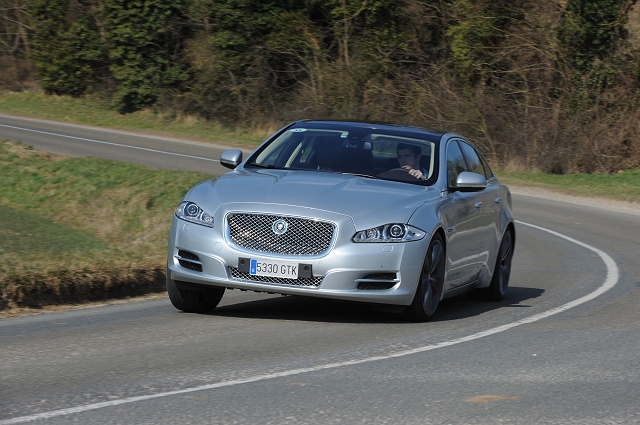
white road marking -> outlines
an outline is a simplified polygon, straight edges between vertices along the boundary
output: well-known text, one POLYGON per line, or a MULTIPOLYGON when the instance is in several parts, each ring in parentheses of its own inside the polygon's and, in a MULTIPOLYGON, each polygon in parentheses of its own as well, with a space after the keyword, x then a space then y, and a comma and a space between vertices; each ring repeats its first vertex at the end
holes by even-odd
POLYGON ((507 324, 496 327, 464 337, 403 351, 360 359, 348 361, 331 363, 305 368, 301 368, 270 374, 257 375, 249 378, 226 381, 179 390, 126 398, 56 410, 27 416, 18 417, 0 421, 0 425, 9 425, 73 414, 109 407, 159 398, 237 385, 242 384, 292 376, 312 372, 367 363, 401 357, 443 348, 497 334, 521 325, 535 322, 560 313, 592 300, 606 292, 615 286, 619 279, 619 270, 614 260, 606 253, 596 248, 560 233, 538 226, 516 220, 516 223, 534 228, 551 234, 578 245, 595 253, 601 258, 607 269, 607 276, 602 285, 592 292, 571 302, 544 312, 507 324))
POLYGON ((48 135, 90 142, 114 146, 140 150, 151 152, 196 159, 214 162, 220 162, 218 160, 195 156, 164 151, 128 145, 85 138, 43 131, 2 124, 0 124, 0 127, 4 127, 14 129, 48 135))

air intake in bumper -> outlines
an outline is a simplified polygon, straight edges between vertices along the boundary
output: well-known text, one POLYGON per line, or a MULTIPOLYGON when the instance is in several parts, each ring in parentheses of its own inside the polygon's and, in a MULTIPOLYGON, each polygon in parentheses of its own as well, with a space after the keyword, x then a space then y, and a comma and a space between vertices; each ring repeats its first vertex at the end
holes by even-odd
POLYGON ((202 263, 200 262, 199 258, 196 254, 183 250, 179 250, 177 256, 174 256, 177 260, 181 267, 194 271, 199 272, 203 271, 202 263))
POLYGON ((397 277, 396 273, 371 273, 373 274, 368 274, 356 280, 358 283, 357 290, 385 290, 393 288, 399 281, 397 277))

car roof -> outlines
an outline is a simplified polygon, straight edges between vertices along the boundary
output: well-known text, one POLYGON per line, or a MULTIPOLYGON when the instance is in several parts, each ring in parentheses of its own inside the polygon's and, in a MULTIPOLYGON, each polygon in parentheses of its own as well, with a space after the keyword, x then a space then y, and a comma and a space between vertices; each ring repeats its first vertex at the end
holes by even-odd
POLYGON ((384 130, 392 132, 414 133, 428 136, 433 139, 438 139, 444 135, 444 132, 440 132, 417 126, 380 122, 355 121, 343 120, 299 120, 294 123, 293 126, 297 126, 302 125, 307 126, 311 126, 315 128, 330 128, 334 127, 343 128, 347 127, 354 128, 377 130, 384 130))

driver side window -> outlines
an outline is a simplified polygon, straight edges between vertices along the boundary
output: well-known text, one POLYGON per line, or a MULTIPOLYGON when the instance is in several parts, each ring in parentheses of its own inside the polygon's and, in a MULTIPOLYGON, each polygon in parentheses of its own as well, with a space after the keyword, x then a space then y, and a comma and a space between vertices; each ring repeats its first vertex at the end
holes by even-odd
POLYGON ((485 176, 485 172, 484 167, 481 161, 479 156, 476 152, 475 149, 468 144, 463 142, 460 142, 469 166, 470 167, 469 171, 485 176))
POLYGON ((453 141, 448 144, 447 149, 447 165, 448 183, 449 187, 457 187, 457 178, 460 173, 464 171, 467 171, 465 162, 464 157, 457 141, 453 141))

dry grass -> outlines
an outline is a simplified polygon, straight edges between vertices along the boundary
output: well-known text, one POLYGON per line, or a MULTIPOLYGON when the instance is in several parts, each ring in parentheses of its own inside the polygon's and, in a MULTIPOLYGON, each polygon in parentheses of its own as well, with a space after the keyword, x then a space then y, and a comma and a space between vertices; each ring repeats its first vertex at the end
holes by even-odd
POLYGON ((13 261, 16 266, 2 273, 3 283, 0 287, 0 310, 19 307, 37 308, 50 305, 75 303, 108 299, 115 299, 141 295, 152 292, 165 292, 165 271, 162 258, 150 258, 146 261, 135 261, 121 262, 113 258, 105 262, 101 253, 93 253, 87 256, 83 253, 69 257, 33 259, 26 265, 24 259, 9 255, 3 257, 3 261, 13 261))

